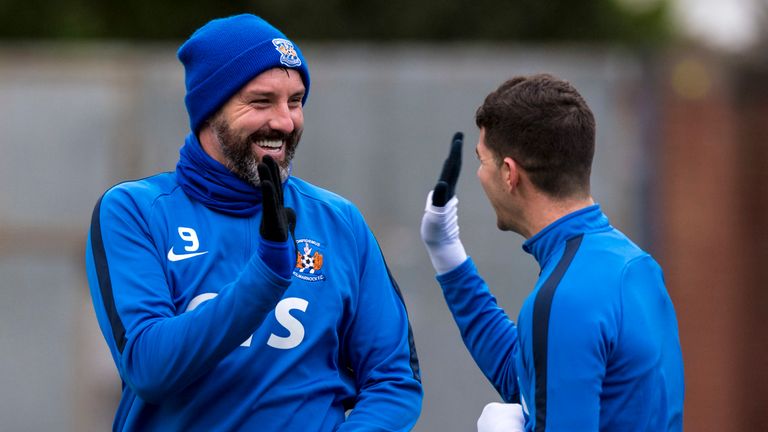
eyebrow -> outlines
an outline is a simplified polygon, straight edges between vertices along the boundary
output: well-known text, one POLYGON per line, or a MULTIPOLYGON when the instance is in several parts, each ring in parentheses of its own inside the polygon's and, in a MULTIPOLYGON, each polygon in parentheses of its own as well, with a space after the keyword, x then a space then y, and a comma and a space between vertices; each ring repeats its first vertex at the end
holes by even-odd
MULTIPOLYGON (((242 93, 242 97, 248 99, 246 98, 259 97, 275 97, 278 93, 273 91, 265 90, 262 91, 257 89, 252 90, 247 90, 242 93)), ((300 90, 291 94, 288 98, 299 97, 303 97, 305 93, 305 90, 300 90)))

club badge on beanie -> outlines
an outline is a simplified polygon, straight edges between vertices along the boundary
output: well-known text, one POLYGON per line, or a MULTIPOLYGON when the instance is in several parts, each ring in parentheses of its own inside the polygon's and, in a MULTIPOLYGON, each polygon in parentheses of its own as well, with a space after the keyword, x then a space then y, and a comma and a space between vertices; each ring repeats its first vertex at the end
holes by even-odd
POLYGON ((258 16, 247 14, 233 16, 212 20, 196 31, 179 48, 177 55, 185 69, 186 96, 185 101, 192 131, 197 133, 206 120, 212 115, 233 95, 256 76, 267 70, 274 68, 289 68, 297 70, 300 74, 306 89, 302 104, 306 102, 309 93, 310 81, 309 71, 303 56, 298 47, 276 28, 258 16))

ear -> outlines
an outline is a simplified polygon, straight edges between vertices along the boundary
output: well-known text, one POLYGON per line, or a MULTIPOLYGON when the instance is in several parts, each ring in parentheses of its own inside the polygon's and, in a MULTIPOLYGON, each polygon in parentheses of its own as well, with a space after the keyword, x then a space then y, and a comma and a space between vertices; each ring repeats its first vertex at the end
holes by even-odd
POLYGON ((511 192, 519 187, 521 178, 520 168, 516 161, 510 157, 505 157, 502 162, 501 170, 502 180, 506 188, 507 192, 511 192))

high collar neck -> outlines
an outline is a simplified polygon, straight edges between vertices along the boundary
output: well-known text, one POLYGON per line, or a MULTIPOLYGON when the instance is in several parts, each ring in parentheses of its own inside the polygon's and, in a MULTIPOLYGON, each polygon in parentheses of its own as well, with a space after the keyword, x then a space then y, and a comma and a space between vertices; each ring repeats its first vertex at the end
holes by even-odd
POLYGON ((523 250, 533 255, 542 269, 554 251, 571 238, 584 233, 605 230, 610 228, 608 218, 603 214, 599 205, 595 204, 566 215, 555 221, 524 242, 523 250))
POLYGON ((190 133, 186 138, 184 146, 180 149, 180 158, 176 168, 178 180, 184 192, 210 209, 233 216, 248 217, 256 214, 259 210, 262 199, 261 190, 237 177, 226 167, 208 155, 203 149, 198 139, 194 133, 190 133))

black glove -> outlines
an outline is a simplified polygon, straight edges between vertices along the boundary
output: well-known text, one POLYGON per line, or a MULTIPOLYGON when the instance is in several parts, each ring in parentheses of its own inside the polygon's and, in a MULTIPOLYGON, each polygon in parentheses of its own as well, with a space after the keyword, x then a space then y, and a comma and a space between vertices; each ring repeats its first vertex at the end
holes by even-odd
POLYGON ((439 207, 443 207, 454 195, 456 186, 461 168, 463 137, 463 132, 456 132, 453 137, 450 152, 444 163, 440 177, 434 189, 432 197, 432 205, 439 207))
POLYGON ((260 229, 260 234, 264 239, 276 242, 284 242, 288 240, 288 236, 295 229, 296 221, 296 215, 293 209, 284 207, 282 185, 280 179, 280 174, 278 165, 269 155, 265 155, 257 166, 263 199, 263 214, 260 229))

